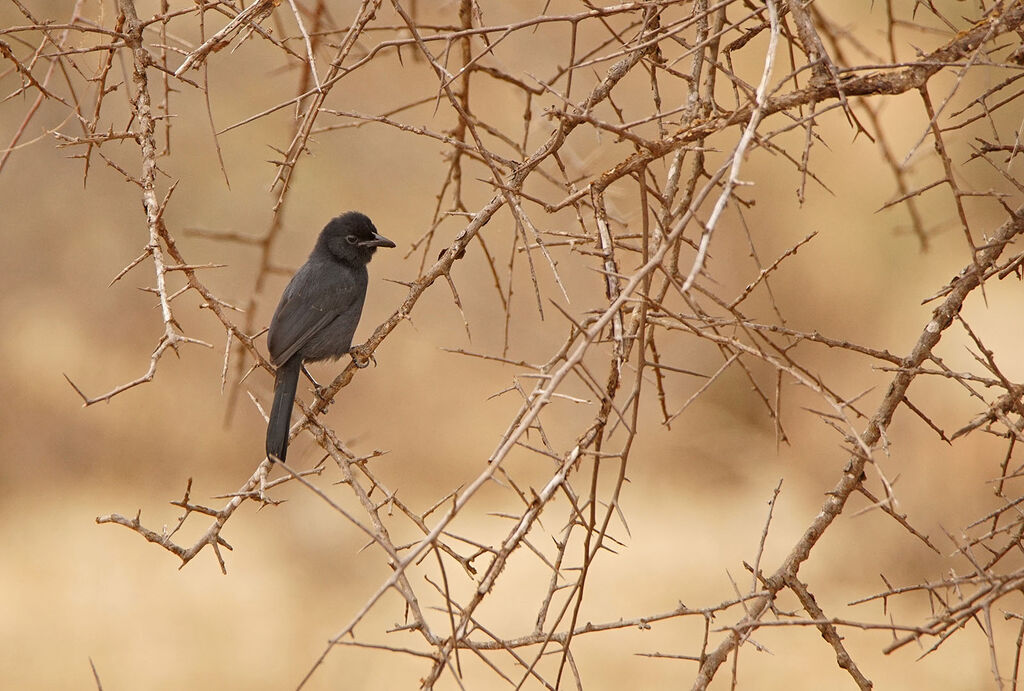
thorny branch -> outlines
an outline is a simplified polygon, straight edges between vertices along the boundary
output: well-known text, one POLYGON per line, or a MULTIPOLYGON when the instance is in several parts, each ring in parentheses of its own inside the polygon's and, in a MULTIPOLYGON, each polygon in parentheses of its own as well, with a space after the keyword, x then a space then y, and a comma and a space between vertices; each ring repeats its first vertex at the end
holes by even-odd
POLYGON ((830 3, 655 0, 518 15, 508 8, 490 25, 487 2, 465 0, 439 11, 403 1, 361 0, 347 18, 321 1, 253 2, 243 9, 217 0, 140 19, 134 0, 118 0, 116 17, 89 18, 79 2, 65 21, 43 18, 16 0, 17 24, 0 30, 9 95, 35 94, 0 161, 0 170, 28 144, 45 102, 65 110, 65 120, 41 126, 55 145, 77 151, 87 181, 97 156, 144 206, 139 254, 111 283, 147 264, 162 331, 143 375, 93 397, 71 382, 87 407, 159 379, 162 356, 203 340, 185 334, 178 295, 197 294, 227 339, 219 375, 231 388, 229 412, 247 386, 258 409, 266 392, 246 379, 253 368, 271 369, 257 341, 266 323, 265 288, 290 195, 309 152, 330 150, 334 136, 358 127, 383 127, 400 147, 410 137, 444 155, 436 194, 419 217, 418 264, 405 296, 359 349, 369 359, 443 276, 469 336, 492 327, 501 332, 501 353, 454 351, 518 371, 506 393, 523 397, 485 463, 463 458, 472 479, 421 511, 399 498, 395 481, 341 442, 322 414, 354 376, 387 376, 350 365, 308 402, 300 402, 292 436, 307 432, 331 462, 311 469, 275 468, 264 459, 219 509, 195 503, 189 479, 175 529, 156 531, 117 513, 96 520, 123 525, 178 557, 183 566, 209 547, 226 573, 224 530, 246 500, 268 505, 281 484, 299 484, 367 537, 392 572, 320 652, 300 688, 340 645, 421 657, 423 687, 463 678, 470 663, 514 687, 585 688, 587 671, 578 654, 578 639, 690 617, 704 619, 703 637, 677 639, 677 652, 644 655, 697 662, 692 688, 704 689, 726 669, 738 680, 739 650, 767 631, 814 625, 856 687, 871 688, 871 659, 854 660, 843 632, 883 630, 894 636, 885 653, 919 641, 934 649, 972 624, 983 633, 997 684, 1017 683, 1023 635, 1010 656, 991 610, 1024 622, 1010 597, 1024 590, 1020 486, 1024 465, 1014 454, 1024 426, 1024 389, 1006 360, 962 314, 983 304, 987 284, 1023 274, 1024 190, 1011 166, 1021 149, 1019 76, 1024 3, 976 2, 971 18, 945 17, 930 3, 881 10, 885 46, 866 43, 830 3), (597 624, 587 618, 598 571, 629 543, 627 486, 636 440, 683 417, 729 376, 742 377, 780 442, 791 442, 782 419, 810 413, 838 432, 844 465, 819 511, 773 568, 764 552, 771 519, 763 525, 749 592, 702 607, 678 606, 597 624), (935 280, 925 301, 939 300, 912 345, 863 343, 791 324, 775 291, 830 228, 801 233, 782 249, 748 221, 762 184, 752 161, 775 153, 775 166, 793 165, 803 203, 807 179, 826 185, 813 167, 828 129, 841 125, 876 142, 895 191, 885 210, 905 209, 923 250, 938 229, 921 201, 934 198, 967 241, 961 271, 949 281, 935 280), (886 591, 850 604, 890 601, 923 592, 937 605, 927 622, 836 617, 819 604, 829 582, 808 583, 801 571, 858 492, 919 547, 938 550, 906 511, 886 468, 891 422, 902 407, 949 445, 982 432, 1006 445, 993 465, 998 506, 952 541, 963 574, 886 591), (213 63, 239 69, 233 50, 248 41, 298 76, 295 90, 215 134, 218 161, 222 137, 291 108, 290 131, 276 149, 268 229, 260 236, 213 230, 190 233, 259 249, 257 276, 242 311, 211 289, 202 272, 224 264, 190 262, 164 212, 178 202, 172 182, 171 127, 212 126, 219 96, 206 72, 213 63), (527 627, 512 635, 481 606, 509 583, 506 574, 515 560, 538 560, 546 571, 544 592, 527 627), (540 317, 562 340, 543 363, 518 357, 512 328, 525 310, 514 291, 528 280, 540 317), (460 518, 485 513, 479 490, 499 483, 517 504, 499 541, 464 533, 460 518), (849 391, 821 373, 813 354, 824 349, 889 377, 885 391, 849 391), (341 89, 375 71, 398 75, 398 69, 415 70, 417 91, 356 106, 341 89), (903 160, 880 105, 907 91, 920 95, 920 138, 903 160), (945 424, 911 395, 922 374, 973 402, 974 417, 945 424), (496 324, 473 323, 458 294, 469 288, 492 295, 502 317, 496 324), (370 634, 367 623, 392 591, 404 602, 404 625, 370 634), (941 346, 946 334, 966 335, 976 371, 953 371, 941 346), (524 68, 518 57, 541 50, 544 32, 560 32, 561 53, 540 72, 524 68), (467 287, 452 271, 461 262, 483 262, 490 285, 467 287), (739 226, 753 262, 732 262, 724 239, 739 226), (925 140, 933 144, 932 178, 921 178, 913 165, 925 140), (182 526, 198 518, 211 523, 190 545, 175 542, 182 526), (561 405, 587 406, 590 419, 556 424, 561 405), (205 118, 171 107, 171 92, 178 102, 200 94, 205 118), (519 462, 521 452, 549 464, 540 481, 519 462), (990 188, 971 185, 980 162, 997 172, 990 188), (418 539, 399 545, 391 538, 403 520, 414 526, 418 539), (349 491, 361 514, 342 507, 337 493, 349 491), (982 93, 972 75, 987 73, 997 80, 982 93), (117 83, 115 56, 129 65, 126 83, 117 83), (789 594, 801 610, 784 613, 780 599, 789 594), (522 109, 519 121, 505 117, 509 102, 522 109), (694 361, 718 363, 702 375, 694 361), (126 91, 127 106, 106 96, 126 91))

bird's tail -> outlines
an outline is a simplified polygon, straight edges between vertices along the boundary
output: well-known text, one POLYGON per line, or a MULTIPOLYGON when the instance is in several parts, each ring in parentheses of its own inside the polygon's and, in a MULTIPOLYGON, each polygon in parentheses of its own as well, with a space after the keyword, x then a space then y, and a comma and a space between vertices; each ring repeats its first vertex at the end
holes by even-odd
POLYGON ((266 455, 272 461, 279 460, 283 462, 286 457, 291 416, 291 412, 296 394, 297 387, 302 360, 300 356, 296 355, 277 368, 275 384, 274 399, 268 422, 266 441, 266 455))

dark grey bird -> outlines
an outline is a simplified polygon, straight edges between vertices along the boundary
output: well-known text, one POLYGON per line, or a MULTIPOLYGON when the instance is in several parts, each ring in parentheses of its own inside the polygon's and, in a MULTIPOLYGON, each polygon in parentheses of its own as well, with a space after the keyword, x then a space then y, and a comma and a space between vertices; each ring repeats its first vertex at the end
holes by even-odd
POLYGON ((285 289, 271 321, 268 337, 268 345, 272 363, 277 367, 274 398, 267 429, 266 452, 269 459, 282 461, 286 458, 291 412, 303 363, 338 358, 349 353, 354 333, 360 318, 368 283, 367 265, 378 247, 395 247, 395 243, 379 234, 368 217, 358 212, 348 212, 333 219, 324 227, 307 261, 297 271, 285 289))

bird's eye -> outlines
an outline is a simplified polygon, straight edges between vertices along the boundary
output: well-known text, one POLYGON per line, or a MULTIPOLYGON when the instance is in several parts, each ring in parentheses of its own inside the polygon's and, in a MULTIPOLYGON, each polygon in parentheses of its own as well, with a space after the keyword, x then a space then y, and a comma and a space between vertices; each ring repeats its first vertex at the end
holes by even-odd
POLYGON ((346 236, 346 242, 351 245, 355 245, 358 241, 358 238, 354 235, 351 234, 346 236))

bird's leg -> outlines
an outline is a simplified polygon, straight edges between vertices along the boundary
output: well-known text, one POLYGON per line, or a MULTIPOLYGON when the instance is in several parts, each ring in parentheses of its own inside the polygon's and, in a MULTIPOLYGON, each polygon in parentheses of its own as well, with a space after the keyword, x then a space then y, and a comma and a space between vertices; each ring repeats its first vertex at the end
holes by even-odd
POLYGON ((313 385, 315 395, 322 400, 325 400, 324 392, 326 391, 325 387, 321 387, 304 365, 300 366, 302 371, 313 385))
POLYGON ((364 345, 350 347, 349 354, 353 358, 353 363, 356 367, 361 369, 366 367, 371 361, 376 368, 377 363, 372 352, 368 352, 364 345))

